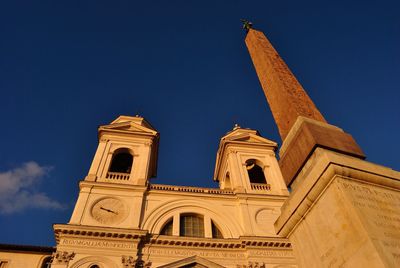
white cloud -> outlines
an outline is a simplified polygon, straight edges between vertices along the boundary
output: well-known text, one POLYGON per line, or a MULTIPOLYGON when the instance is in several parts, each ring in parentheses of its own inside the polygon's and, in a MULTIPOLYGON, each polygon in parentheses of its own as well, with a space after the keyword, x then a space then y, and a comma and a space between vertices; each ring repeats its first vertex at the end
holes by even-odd
POLYGON ((29 208, 62 209, 64 206, 58 202, 50 198, 44 193, 35 191, 35 189, 42 179, 44 177, 49 173, 50 168, 41 166, 35 162, 31 161, 23 164, 21 166, 5 172, 0 172, 0 213, 7 214, 23 210, 29 208))

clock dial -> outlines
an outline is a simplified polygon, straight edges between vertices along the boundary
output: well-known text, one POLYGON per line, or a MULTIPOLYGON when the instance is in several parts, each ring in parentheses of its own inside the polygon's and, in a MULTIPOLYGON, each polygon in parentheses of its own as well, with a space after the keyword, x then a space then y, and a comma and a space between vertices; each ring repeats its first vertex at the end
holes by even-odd
POLYGON ((103 224, 113 224, 121 222, 126 218, 127 214, 127 209, 125 204, 121 200, 114 198, 105 198, 101 199, 94 204, 91 211, 92 217, 97 221, 103 224))

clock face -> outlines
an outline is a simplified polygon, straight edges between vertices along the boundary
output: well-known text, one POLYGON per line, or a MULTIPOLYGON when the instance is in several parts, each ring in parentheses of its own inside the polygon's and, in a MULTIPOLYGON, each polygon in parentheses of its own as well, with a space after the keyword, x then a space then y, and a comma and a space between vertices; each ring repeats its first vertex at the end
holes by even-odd
POLYGON ((104 198, 96 202, 93 206, 91 212, 93 218, 100 223, 105 224, 113 224, 121 222, 126 218, 127 214, 127 209, 125 204, 121 200, 114 198, 104 198))

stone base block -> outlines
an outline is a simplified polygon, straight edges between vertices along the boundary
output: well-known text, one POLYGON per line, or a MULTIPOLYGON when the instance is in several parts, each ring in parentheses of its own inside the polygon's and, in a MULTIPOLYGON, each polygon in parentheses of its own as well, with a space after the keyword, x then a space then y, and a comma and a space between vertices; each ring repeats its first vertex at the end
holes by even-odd
POLYGON ((291 184, 293 180, 314 150, 318 147, 329 149, 333 151, 339 152, 364 159, 365 156, 361 149, 349 133, 345 133, 341 128, 318 121, 303 117, 298 117, 296 122, 285 139, 279 153, 280 157, 279 164, 284 178, 287 185, 291 184))
POLYGON ((314 153, 300 174, 301 183, 296 188, 282 208, 282 214, 275 223, 276 230, 281 235, 289 238, 292 243, 295 255, 301 267, 400 267, 400 173, 359 159, 318 148, 314 153))

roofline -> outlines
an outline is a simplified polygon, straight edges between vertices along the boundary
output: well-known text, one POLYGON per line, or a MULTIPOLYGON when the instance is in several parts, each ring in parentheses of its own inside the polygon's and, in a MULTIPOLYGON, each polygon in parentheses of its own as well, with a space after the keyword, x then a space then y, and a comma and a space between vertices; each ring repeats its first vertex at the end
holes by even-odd
POLYGON ((44 246, 25 245, 9 244, 0 244, 0 251, 8 251, 27 252, 45 253, 49 253, 50 254, 56 251, 56 247, 44 246))

